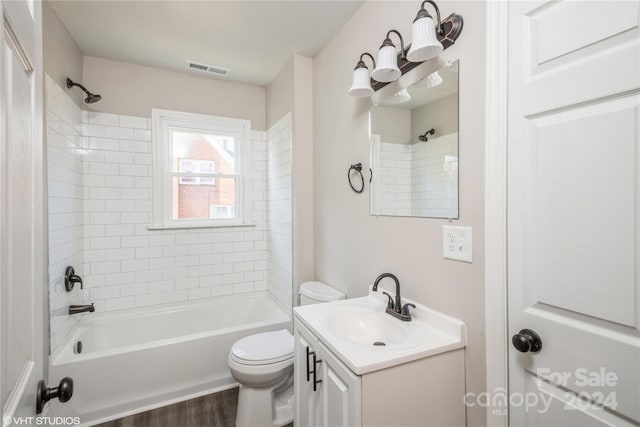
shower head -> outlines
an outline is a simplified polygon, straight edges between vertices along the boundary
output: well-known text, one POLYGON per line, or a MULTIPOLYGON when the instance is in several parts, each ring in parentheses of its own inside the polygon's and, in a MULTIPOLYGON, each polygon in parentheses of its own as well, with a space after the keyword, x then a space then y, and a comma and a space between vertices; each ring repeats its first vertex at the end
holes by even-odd
POLYGON ((433 135, 435 134, 435 130, 434 129, 430 129, 430 130, 421 135, 418 136, 418 139, 423 142, 427 142, 428 140, 428 135, 433 135))
POLYGON ((88 104, 94 103, 99 101, 102 99, 101 95, 97 94, 89 93, 87 97, 85 98, 84 102, 88 104))
POLYGON ((89 91, 82 85, 78 83, 73 82, 71 79, 67 78, 67 88, 72 88, 73 86, 77 86, 87 94, 87 96, 84 100, 85 103, 89 104, 97 102, 101 100, 102 99, 101 95, 97 94, 94 94, 89 91))

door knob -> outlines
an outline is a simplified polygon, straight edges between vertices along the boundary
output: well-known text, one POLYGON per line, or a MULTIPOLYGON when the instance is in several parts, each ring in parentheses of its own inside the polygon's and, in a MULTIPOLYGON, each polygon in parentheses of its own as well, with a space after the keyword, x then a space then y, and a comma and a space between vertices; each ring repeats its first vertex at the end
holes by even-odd
POLYGON ((536 353, 540 351, 542 347, 542 341, 539 335, 535 331, 528 329, 522 329, 516 334, 512 337, 512 342, 514 347, 519 351, 523 353, 531 352, 536 353))
POLYGON ((59 383, 58 387, 47 388, 46 384, 44 380, 39 380, 36 397, 37 400, 36 405, 36 414, 40 414, 44 408, 44 405, 53 398, 58 398, 60 402, 66 402, 70 400, 73 394, 73 380, 69 377, 64 377, 59 383))

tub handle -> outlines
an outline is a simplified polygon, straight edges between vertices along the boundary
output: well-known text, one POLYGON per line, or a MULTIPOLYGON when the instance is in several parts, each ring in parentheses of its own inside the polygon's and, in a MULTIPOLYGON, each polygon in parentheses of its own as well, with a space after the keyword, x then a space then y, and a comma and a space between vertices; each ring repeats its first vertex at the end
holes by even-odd
POLYGON ((317 373, 317 365, 321 363, 323 361, 319 359, 317 361, 315 353, 313 353, 313 392, 317 391, 317 385, 321 383, 323 379, 316 379, 317 373))

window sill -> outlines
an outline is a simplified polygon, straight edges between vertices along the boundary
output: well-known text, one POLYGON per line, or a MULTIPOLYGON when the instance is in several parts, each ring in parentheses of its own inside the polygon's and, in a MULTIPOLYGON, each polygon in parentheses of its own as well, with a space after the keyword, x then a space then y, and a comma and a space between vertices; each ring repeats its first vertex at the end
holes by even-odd
POLYGON ((239 222, 229 222, 218 224, 188 224, 154 225, 147 225, 147 230, 165 230, 188 229, 193 229, 216 228, 227 228, 250 227, 254 227, 257 225, 254 223, 243 222, 237 221, 239 222))

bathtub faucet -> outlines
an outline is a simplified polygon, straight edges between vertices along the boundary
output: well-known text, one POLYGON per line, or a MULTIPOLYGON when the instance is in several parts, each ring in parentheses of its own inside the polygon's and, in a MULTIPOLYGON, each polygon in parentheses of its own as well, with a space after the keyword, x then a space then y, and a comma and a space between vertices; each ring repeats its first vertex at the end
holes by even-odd
POLYGON ((94 302, 89 305, 70 305, 69 308, 69 313, 70 315, 77 314, 85 312, 95 312, 94 302))

